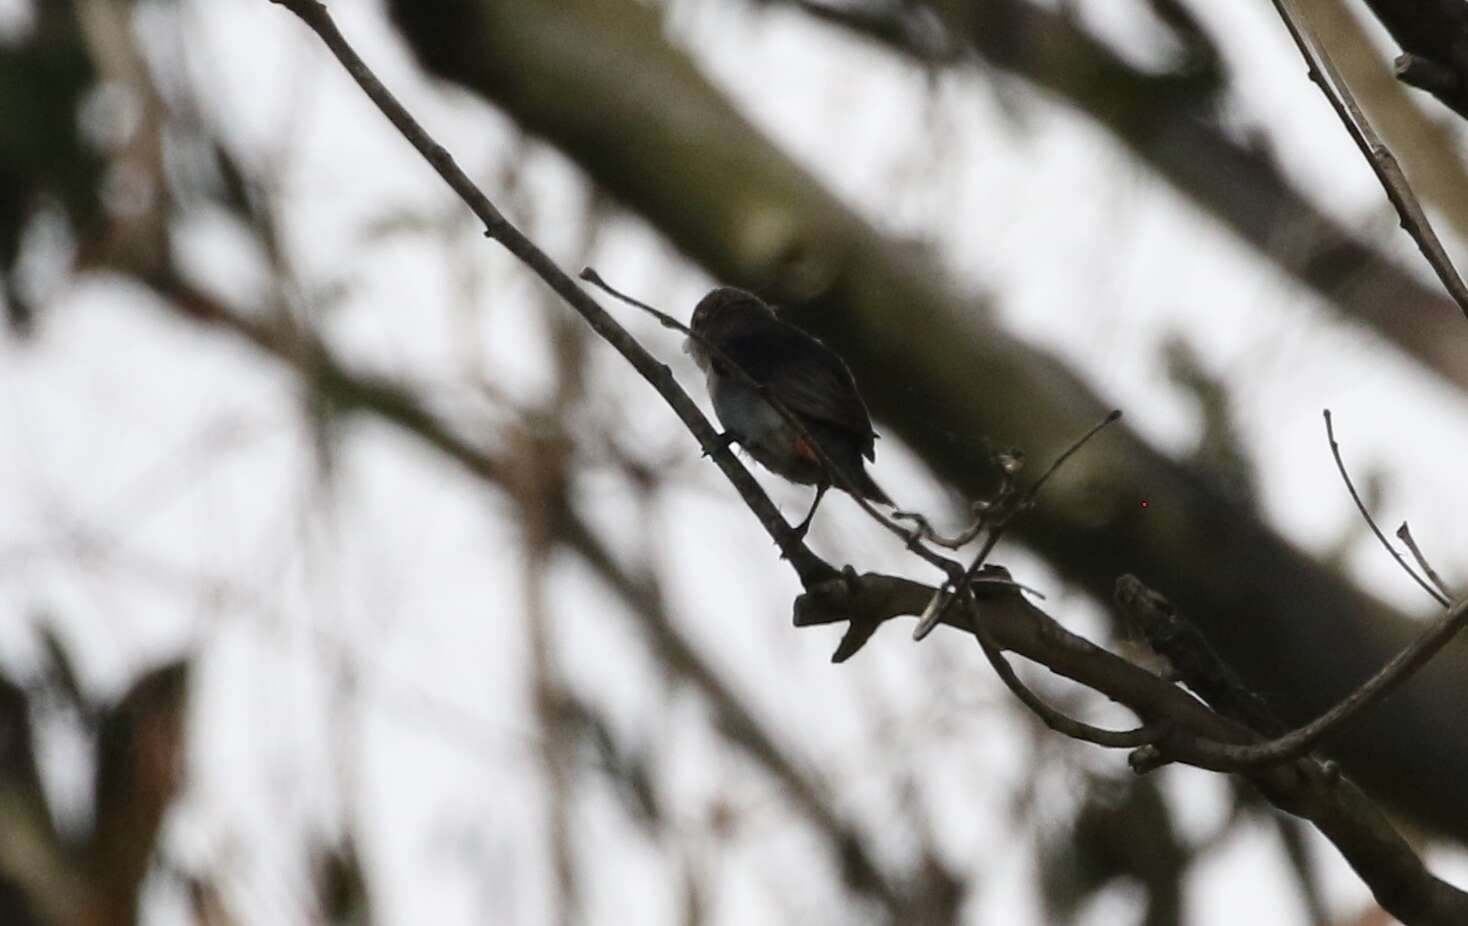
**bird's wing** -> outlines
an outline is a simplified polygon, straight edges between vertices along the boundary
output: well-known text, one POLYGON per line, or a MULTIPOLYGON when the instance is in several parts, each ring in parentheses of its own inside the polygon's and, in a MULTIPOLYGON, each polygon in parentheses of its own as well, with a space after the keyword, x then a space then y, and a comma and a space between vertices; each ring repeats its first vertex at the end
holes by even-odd
POLYGON ((841 358, 818 340, 800 329, 776 319, 765 322, 776 330, 758 330, 736 336, 726 348, 731 355, 742 358, 746 373, 780 399, 792 412, 838 428, 857 439, 866 458, 874 460, 874 434, 869 414, 849 369, 841 358))

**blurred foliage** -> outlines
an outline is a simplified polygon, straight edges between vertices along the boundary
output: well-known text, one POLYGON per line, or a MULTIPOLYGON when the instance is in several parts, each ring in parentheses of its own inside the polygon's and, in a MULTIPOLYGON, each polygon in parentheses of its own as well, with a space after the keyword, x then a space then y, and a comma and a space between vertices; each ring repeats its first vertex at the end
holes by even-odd
POLYGON ((319 908, 326 921, 334 926, 368 926, 372 921, 371 909, 367 881, 355 840, 347 837, 334 844, 318 848, 315 858, 316 889, 319 908))
POLYGON ((1145 899, 1144 926, 1165 926, 1182 921, 1182 879, 1194 855, 1175 832, 1170 811, 1159 790, 1159 778, 1088 779, 1082 807, 1070 824, 1051 833, 1041 849, 1041 892, 1054 924, 1071 923, 1087 901, 1104 889, 1123 879, 1139 888, 1145 899))
POLYGON ((10 324, 17 333, 29 333, 33 323, 33 309, 17 280, 17 265, 26 231, 35 217, 47 207, 58 209, 74 228, 88 226, 100 209, 103 160, 83 136, 80 114, 96 75, 83 38, 75 4, 45 0, 36 7, 32 29, 8 45, 0 45, 0 176, 0 264, 10 324))
POLYGON ((52 644, 52 662, 28 686, 0 677, 0 828, 5 844, 0 850, 0 922, 8 926, 35 923, 50 926, 127 926, 136 922, 141 888, 154 863, 154 851, 163 817, 179 790, 183 765, 184 723, 189 669, 187 660, 169 661, 144 673, 113 703, 80 696, 65 657, 52 644), (35 725, 78 720, 95 753, 95 777, 91 795, 90 825, 75 833, 62 827, 41 785, 35 725))

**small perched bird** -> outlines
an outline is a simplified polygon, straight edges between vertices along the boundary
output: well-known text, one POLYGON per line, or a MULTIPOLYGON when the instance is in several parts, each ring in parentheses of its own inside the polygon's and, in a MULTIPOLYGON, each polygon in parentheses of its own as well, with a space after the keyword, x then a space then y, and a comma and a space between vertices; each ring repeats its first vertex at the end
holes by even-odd
POLYGON ((796 531, 804 535, 824 494, 832 485, 875 502, 893 504, 865 470, 863 459, 874 460, 875 431, 850 371, 839 356, 814 337, 779 319, 771 307, 750 292, 727 287, 714 289, 696 305, 685 349, 706 374, 708 390, 717 416, 726 429, 723 440, 740 444, 762 466, 792 482, 817 486, 814 502, 796 531), (731 361, 797 418, 839 473, 828 472, 814 446, 753 386, 729 368, 731 361))

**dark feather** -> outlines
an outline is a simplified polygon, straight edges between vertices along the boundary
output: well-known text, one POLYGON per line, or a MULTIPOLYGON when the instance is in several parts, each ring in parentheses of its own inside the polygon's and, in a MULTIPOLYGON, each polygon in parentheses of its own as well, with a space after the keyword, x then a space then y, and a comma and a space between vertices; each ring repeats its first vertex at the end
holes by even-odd
POLYGON ((721 346, 730 355, 740 357, 748 375, 769 390, 795 414, 838 428, 858 441, 863 457, 874 460, 874 433, 868 411, 858 391, 852 374, 842 359, 818 340, 800 329, 773 317, 751 319, 745 328, 721 346))

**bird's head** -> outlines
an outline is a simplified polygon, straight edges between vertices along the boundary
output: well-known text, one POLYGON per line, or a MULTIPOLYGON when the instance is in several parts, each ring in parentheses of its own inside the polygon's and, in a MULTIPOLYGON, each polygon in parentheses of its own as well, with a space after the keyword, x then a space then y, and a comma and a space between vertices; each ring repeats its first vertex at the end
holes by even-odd
POLYGON ((693 313, 690 326, 697 336, 686 339, 684 349, 702 369, 708 369, 709 353, 699 339, 718 347, 750 325, 776 316, 773 308, 752 293, 732 287, 720 287, 711 291, 700 300, 693 313))

